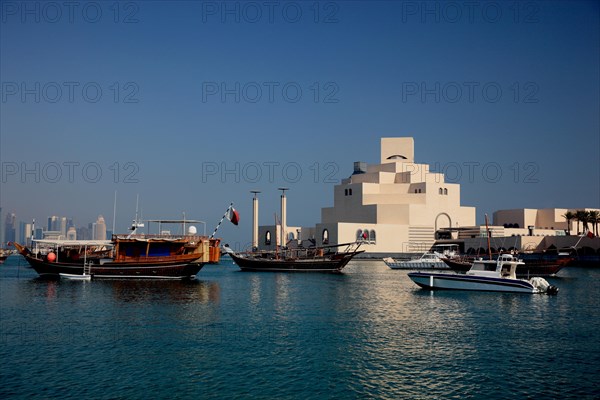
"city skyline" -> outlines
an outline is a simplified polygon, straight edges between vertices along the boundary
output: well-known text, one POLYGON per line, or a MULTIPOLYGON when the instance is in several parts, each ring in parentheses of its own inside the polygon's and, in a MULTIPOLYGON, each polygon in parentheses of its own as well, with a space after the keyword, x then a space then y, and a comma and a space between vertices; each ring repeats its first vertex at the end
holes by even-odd
POLYGON ((101 214, 112 227, 114 195, 118 191, 115 232, 126 232, 135 216, 137 195, 145 218, 187 218, 205 221, 209 232, 232 201, 241 214, 240 226, 224 226, 218 233, 229 242, 244 244, 251 241, 252 189, 261 191, 260 225, 272 224, 279 208, 277 187, 288 186, 288 224, 309 227, 320 221, 322 209, 333 205, 333 187, 352 174, 354 162, 378 163, 378 140, 382 137, 413 137, 422 146, 416 162, 431 165, 431 171, 443 173, 447 182, 460 184, 463 205, 477 207, 477 221, 496 210, 519 208, 598 208, 600 204, 600 79, 599 6, 597 2, 411 2, 180 2, 175 6, 169 2, 90 3, 102 12, 93 15, 65 3, 3 2, 0 30, 0 203, 4 213, 13 212, 24 220, 69 215, 76 221, 95 221, 101 214))

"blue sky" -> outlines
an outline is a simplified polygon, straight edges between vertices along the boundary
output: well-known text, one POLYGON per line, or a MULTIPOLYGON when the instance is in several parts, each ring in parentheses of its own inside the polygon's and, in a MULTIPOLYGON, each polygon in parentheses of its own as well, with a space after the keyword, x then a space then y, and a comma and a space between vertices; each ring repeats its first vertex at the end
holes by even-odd
POLYGON ((351 174, 353 161, 379 162, 379 137, 414 136, 416 160, 428 164, 462 186, 462 205, 476 206, 479 219, 495 210, 522 207, 600 207, 599 4, 593 1, 487 2, 344 1, 333 2, 105 1, 72 3, 2 1, 0 33, 0 157, 2 164, 0 203, 4 213, 15 212, 19 221, 44 220, 50 215, 72 216, 79 227, 103 214, 111 226, 114 190, 118 192, 117 231, 125 230, 134 214, 136 194, 140 195, 144 218, 175 218, 182 215, 207 221, 209 229, 217 223, 229 203, 234 202, 243 219, 238 228, 226 224, 220 232, 227 242, 244 244, 251 240, 251 189, 262 190, 260 224, 271 224, 278 209, 278 186, 289 186, 288 224, 307 226, 320 221, 320 209, 333 203, 333 184, 351 174))

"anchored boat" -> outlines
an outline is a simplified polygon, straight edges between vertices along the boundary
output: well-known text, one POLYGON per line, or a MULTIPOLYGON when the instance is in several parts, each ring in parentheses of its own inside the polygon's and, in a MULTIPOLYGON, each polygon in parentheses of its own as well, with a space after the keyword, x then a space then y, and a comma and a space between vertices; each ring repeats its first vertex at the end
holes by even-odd
POLYGON ((336 245, 319 247, 279 249, 274 251, 261 251, 242 253, 235 253, 231 249, 225 248, 235 262, 242 271, 266 271, 289 272, 340 272, 354 256, 364 251, 359 249, 361 242, 336 245), (343 246, 347 246, 342 252, 336 249, 343 246))
POLYGON ((423 254, 420 258, 411 260, 396 260, 390 257, 384 258, 383 261, 390 269, 406 269, 410 270, 429 269, 447 269, 449 268, 443 260, 444 257, 453 257, 456 253, 458 245, 451 244, 449 245, 438 245, 434 247, 432 251, 429 251, 423 254))
POLYGON ((465 274, 449 273, 414 272, 408 273, 409 278, 422 288, 431 289, 447 289, 462 290, 508 292, 527 293, 541 293, 554 294, 558 293, 558 288, 549 284, 544 278, 536 277, 529 279, 518 279, 516 275, 516 268, 525 264, 509 254, 502 254, 495 260, 476 260, 465 274))
MULTIPOLYGON (((93 278, 134 278, 179 279, 193 278, 206 263, 219 261, 220 239, 211 238, 195 234, 195 228, 191 227, 186 235, 158 234, 143 234, 113 235, 111 241, 53 240, 34 240, 32 250, 17 243, 13 244, 40 276, 60 276, 73 279, 79 276, 85 280, 87 275, 93 278)), ((159 222, 175 223, 180 221, 167 220, 159 222)))

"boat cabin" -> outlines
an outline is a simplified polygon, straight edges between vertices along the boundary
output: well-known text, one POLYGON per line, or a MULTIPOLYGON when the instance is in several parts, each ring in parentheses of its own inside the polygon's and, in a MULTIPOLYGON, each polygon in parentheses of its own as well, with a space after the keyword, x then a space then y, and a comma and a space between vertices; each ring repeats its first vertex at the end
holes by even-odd
POLYGON ((516 270, 518 265, 522 265, 524 263, 510 254, 501 254, 497 260, 487 260, 479 259, 474 261, 472 267, 467 273, 469 275, 475 275, 516 279, 516 270))

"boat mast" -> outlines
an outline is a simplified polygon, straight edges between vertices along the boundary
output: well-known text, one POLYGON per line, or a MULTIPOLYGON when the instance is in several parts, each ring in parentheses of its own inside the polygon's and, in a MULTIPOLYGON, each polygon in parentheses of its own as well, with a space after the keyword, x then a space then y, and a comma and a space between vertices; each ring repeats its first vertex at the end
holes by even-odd
POLYGON ((114 235, 115 231, 115 228, 116 212, 117 194, 117 192, 115 189, 114 196, 113 214, 113 217, 112 232, 114 235))
POLYGON ((488 247, 489 259, 492 260, 492 256, 490 240, 490 233, 488 221, 488 216, 486 213, 485 216, 486 229, 487 237, 487 241, 488 247))

